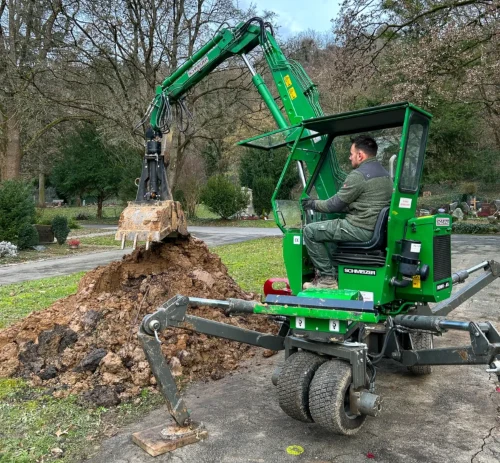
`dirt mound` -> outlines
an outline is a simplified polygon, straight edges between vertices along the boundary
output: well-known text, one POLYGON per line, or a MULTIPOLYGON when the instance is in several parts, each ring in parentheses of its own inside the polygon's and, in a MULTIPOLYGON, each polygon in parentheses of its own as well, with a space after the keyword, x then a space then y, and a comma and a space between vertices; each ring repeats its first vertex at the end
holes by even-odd
MULTIPOLYGON (((0 377, 17 376, 28 378, 35 384, 51 388, 55 396, 60 397, 70 394, 80 394, 83 399, 98 405, 113 405, 136 394, 144 387, 154 385, 155 381, 136 336, 139 324, 146 313, 154 312, 158 306, 176 294, 213 299, 241 298, 252 299, 254 295, 242 291, 228 274, 219 257, 211 253, 202 241, 192 238, 153 245, 149 252, 141 248, 121 260, 87 273, 81 281, 76 294, 60 300, 47 309, 33 314, 12 326, 0 331, 0 377)), ((255 348, 249 346, 179 329, 169 329, 164 332, 162 350, 170 360, 174 374, 186 381, 202 378, 220 379, 227 371, 236 369, 240 359, 253 355, 255 348)), ((227 318, 219 309, 197 308, 188 311, 199 316, 265 332, 276 332, 277 326, 263 317, 251 315, 227 318)))

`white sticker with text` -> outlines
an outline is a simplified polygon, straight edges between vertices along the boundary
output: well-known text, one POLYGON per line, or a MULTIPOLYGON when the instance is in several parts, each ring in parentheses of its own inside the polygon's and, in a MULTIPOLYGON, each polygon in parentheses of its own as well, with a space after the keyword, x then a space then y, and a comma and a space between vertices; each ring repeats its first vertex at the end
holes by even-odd
POLYGON ((293 243, 296 245, 300 245, 301 243, 300 236, 294 236, 293 239, 293 243))
POLYGON ((415 253, 419 253, 421 250, 421 243, 412 243, 411 246, 410 252, 415 253))
POLYGON ((296 317, 296 328, 301 329, 305 329, 305 318, 303 317, 296 317))
POLYGON ((340 330, 340 321, 338 320, 330 319, 329 322, 329 330, 333 332, 339 332, 340 330))
POLYGON ((374 296, 373 292, 360 291, 360 293, 362 297, 363 301, 372 301, 374 300, 374 296))
POLYGON ((205 56, 198 62, 193 65, 187 72, 188 76, 190 77, 201 70, 209 61, 208 57, 206 56, 205 56))
POLYGON ((412 200, 411 198, 406 198, 402 197, 401 199, 400 197, 399 207, 402 208, 411 208, 412 200))
POLYGON ((447 218, 439 217, 437 218, 436 219, 436 226, 449 226, 450 224, 450 218, 447 218))

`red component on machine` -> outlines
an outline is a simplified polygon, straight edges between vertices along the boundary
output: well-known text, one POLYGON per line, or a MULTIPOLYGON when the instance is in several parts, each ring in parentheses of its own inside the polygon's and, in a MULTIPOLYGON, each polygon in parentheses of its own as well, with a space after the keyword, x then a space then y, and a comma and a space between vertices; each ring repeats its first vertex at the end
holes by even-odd
POLYGON ((270 294, 281 295, 293 295, 287 278, 269 278, 264 284, 263 289, 265 297, 270 294), (276 289, 273 287, 274 283, 278 283, 278 282, 286 284, 286 288, 282 289, 276 289))

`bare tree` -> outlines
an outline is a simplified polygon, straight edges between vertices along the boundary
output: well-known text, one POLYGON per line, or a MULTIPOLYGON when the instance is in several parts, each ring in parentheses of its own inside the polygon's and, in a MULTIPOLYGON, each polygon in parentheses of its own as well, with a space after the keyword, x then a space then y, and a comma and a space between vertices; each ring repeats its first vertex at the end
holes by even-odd
POLYGON ((34 75, 46 67, 48 57, 55 49, 54 35, 58 34, 59 40, 65 35, 64 24, 59 22, 62 7, 61 0, 0 0, 0 153, 1 179, 19 178, 24 146, 43 133, 45 126, 62 122, 57 120, 46 121, 40 127, 40 120, 33 119, 34 101, 33 89, 30 82, 34 75))
MULTIPOLYGON (((62 13, 67 21, 71 40, 61 44, 45 73, 39 73, 33 81, 37 89, 48 99, 67 111, 100 118, 102 136, 112 143, 120 140, 136 146, 142 143, 142 136, 133 130, 155 93, 155 87, 216 33, 219 28, 233 24, 247 14, 235 8, 231 0, 168 0, 128 1, 110 0, 98 4, 91 0, 79 0, 63 6, 62 13)), ((198 136, 202 138, 213 132, 218 120, 220 127, 231 119, 231 110, 238 105, 234 97, 227 96, 240 91, 248 91, 249 83, 245 67, 230 62, 221 67, 187 95, 187 102, 195 119, 188 130, 180 130, 174 123, 172 142, 170 149, 171 175, 173 187, 183 166, 185 155, 198 136), (225 111, 214 110, 213 102, 225 97, 225 111), (226 91, 226 96, 219 96, 226 91)), ((245 117, 241 107, 232 113, 232 120, 245 117)))
POLYGON ((439 100, 447 102, 480 107, 484 114, 483 120, 495 141, 496 149, 500 149, 500 138, 498 130, 500 123, 500 17, 500 2, 496 0, 442 0, 438 1, 414 0, 407 2, 387 2, 379 0, 346 0, 334 25, 340 45, 351 57, 355 65, 351 70, 351 76, 362 67, 370 69, 368 79, 383 88, 392 89, 390 100, 395 101, 408 99, 432 110, 439 100))

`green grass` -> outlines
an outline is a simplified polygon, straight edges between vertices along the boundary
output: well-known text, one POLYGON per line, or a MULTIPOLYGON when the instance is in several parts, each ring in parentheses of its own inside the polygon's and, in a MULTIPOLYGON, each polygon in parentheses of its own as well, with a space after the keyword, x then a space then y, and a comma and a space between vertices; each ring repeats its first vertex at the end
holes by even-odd
POLYGON ((263 283, 269 278, 274 277, 285 277, 286 275, 282 255, 282 237, 270 237, 260 239, 252 240, 241 243, 211 248, 211 251, 219 255, 224 263, 228 268, 230 274, 240 286, 244 290, 258 293, 262 292, 263 283))
POLYGON ((121 246, 121 241, 116 241, 114 237, 114 233, 111 235, 100 236, 90 237, 85 237, 79 238, 82 245, 88 245, 109 246, 121 246))
POLYGON ((90 409, 79 404, 75 395, 62 399, 54 399, 43 390, 29 387, 24 381, 17 379, 0 379, 0 420, 2 424, 0 431, 0 463, 24 463, 39 461, 47 462, 55 460, 57 449, 63 450, 57 461, 62 462, 80 461, 86 456, 96 452, 95 448, 103 434, 108 433, 116 426, 134 421, 142 414, 159 405, 162 401, 160 394, 150 394, 146 389, 137 403, 127 403, 110 410, 104 408, 90 409))
POLYGON ((0 432, 0 463, 25 463, 38 461, 45 456, 44 461, 48 461, 47 456, 54 456, 55 449, 61 449, 64 457, 62 461, 71 461, 71 455, 76 447, 86 440, 87 436, 94 433, 101 420, 104 409, 90 410, 78 405, 75 396, 63 399, 55 399, 41 390, 29 387, 22 380, 2 379, 0 383, 0 417, 2 424, 0 432))
POLYGON ((54 277, 2 286, 0 286, 0 329, 24 317, 34 311, 43 309, 50 306, 54 302, 59 299, 68 295, 76 292, 78 284, 85 272, 81 272, 70 275, 54 277))
POLYGON ((219 219, 219 216, 209 211, 207 207, 203 204, 199 204, 196 206, 195 213, 197 218, 200 219, 219 219))
MULTIPOLYGON (((58 215, 67 217, 68 219, 75 218, 80 214, 84 214, 88 217, 88 221, 93 223, 100 222, 105 223, 110 221, 117 222, 121 212, 124 207, 119 205, 115 206, 103 206, 103 220, 97 220, 97 206, 66 207, 37 208, 37 223, 49 223, 54 217, 58 215)), ((86 223, 85 219, 82 223, 86 223)))
MULTIPOLYGON (((87 223, 98 223, 103 224, 116 225, 123 208, 122 206, 105 206, 103 209, 103 219, 96 219, 97 206, 86 206, 83 207, 37 208, 37 223, 50 224, 52 219, 57 215, 62 215, 66 217, 70 220, 77 226, 87 223), (80 214, 84 214, 88 216, 88 220, 83 220, 76 223, 76 217, 80 214)), ((196 217, 189 219, 188 224, 194 226, 216 226, 239 227, 257 227, 272 228, 276 227, 274 220, 223 220, 215 214, 210 212, 202 203, 196 207, 196 217)))
POLYGON ((188 219, 188 224, 195 226, 217 226, 240 227, 254 227, 273 228, 277 227, 273 219, 269 220, 223 220, 215 214, 209 211, 207 207, 203 204, 199 204, 196 208, 196 217, 188 219))

